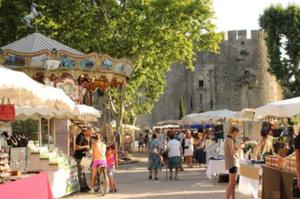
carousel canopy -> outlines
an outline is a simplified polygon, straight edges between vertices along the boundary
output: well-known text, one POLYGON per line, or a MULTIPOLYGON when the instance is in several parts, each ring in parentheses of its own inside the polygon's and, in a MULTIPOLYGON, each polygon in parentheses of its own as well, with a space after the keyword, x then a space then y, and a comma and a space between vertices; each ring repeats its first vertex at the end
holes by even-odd
POLYGON ((14 42, 5 46, 1 47, 3 51, 4 50, 10 50, 23 53, 35 53, 43 50, 47 50, 51 51, 54 50, 58 51, 61 50, 69 52, 73 54, 79 55, 83 55, 83 53, 79 51, 61 43, 55 40, 51 39, 40 33, 35 33, 28 35, 28 36, 14 42))
POLYGON ((280 117, 287 118, 294 116, 300 113, 300 97, 297 97, 289 99, 280 101, 279 101, 267 104, 256 109, 255 112, 255 118, 260 119, 264 118, 268 116, 280 117))

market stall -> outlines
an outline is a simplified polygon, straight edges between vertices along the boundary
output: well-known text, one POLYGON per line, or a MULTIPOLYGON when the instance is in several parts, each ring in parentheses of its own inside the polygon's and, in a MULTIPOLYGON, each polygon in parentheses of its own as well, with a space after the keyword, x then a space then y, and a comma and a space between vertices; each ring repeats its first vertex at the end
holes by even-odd
POLYGON ((273 155, 266 156, 265 158, 266 164, 263 168, 262 181, 263 188, 262 197, 263 199, 272 198, 284 199, 288 199, 292 198, 292 185, 293 179, 296 175, 296 165, 293 143, 294 136, 299 129, 295 128, 289 121, 299 122, 299 118, 293 117, 299 114, 300 97, 296 97, 289 99, 270 103, 256 109, 255 114, 255 118, 265 120, 263 130, 267 129, 271 131, 273 136, 273 141, 274 151, 273 155))

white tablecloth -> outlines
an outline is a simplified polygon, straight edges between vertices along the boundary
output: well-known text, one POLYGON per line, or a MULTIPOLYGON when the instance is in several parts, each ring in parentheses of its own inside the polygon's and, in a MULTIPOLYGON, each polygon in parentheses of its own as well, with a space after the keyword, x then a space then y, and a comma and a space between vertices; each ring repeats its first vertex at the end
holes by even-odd
POLYGON ((246 195, 251 195, 253 198, 258 199, 259 187, 259 176, 261 176, 262 172, 262 171, 261 167, 257 166, 253 166, 249 165, 241 164, 240 172, 239 185, 239 192, 246 195), (245 169, 242 168, 244 167, 245 169))
POLYGON ((209 179, 212 179, 214 175, 224 174, 228 174, 229 173, 228 170, 225 170, 225 160, 209 160, 207 167, 206 174, 209 179))

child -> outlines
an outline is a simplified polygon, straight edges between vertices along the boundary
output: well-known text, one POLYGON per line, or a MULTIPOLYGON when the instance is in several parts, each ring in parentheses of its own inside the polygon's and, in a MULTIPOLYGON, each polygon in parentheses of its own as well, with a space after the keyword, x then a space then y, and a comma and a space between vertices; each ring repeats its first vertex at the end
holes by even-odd
POLYGON ((115 181, 113 176, 114 166, 116 166, 117 156, 116 148, 115 145, 110 145, 107 149, 106 157, 107 161, 107 166, 109 182, 110 192, 112 193, 117 192, 115 181))

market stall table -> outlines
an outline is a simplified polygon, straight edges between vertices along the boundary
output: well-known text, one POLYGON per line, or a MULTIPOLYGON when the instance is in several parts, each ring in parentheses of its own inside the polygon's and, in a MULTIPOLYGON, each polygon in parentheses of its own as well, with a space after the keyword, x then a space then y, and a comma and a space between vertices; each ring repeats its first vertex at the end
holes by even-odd
POLYGON ((36 175, 35 175, 21 179, 16 181, 3 184, 0 185, 0 198, 3 199, 14 199, 18 198, 27 199, 53 199, 53 198, 49 182, 47 173, 41 173, 36 175))
POLYGON ((269 198, 276 199, 292 199, 292 186, 293 178, 297 175, 293 172, 288 171, 268 166, 263 166, 263 182, 262 199, 271 199, 269 198))
POLYGON ((240 164, 239 179, 239 192, 243 194, 250 195, 254 198, 256 199, 258 198, 259 190, 259 184, 260 176, 262 172, 261 166, 259 165, 243 163, 240 164))
POLYGON ((209 160, 208 163, 207 167, 206 174, 209 179, 213 179, 214 176, 217 176, 221 174, 228 174, 228 170, 225 169, 225 160, 223 159, 221 160, 209 160))

